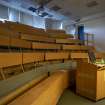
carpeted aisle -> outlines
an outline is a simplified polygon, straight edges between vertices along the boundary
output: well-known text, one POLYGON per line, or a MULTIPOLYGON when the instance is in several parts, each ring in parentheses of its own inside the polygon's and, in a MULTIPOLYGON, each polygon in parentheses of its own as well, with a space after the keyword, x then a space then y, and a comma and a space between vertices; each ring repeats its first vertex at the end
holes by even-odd
POLYGON ((105 105, 105 99, 101 100, 97 102, 94 102, 87 99, 83 97, 78 96, 72 92, 68 89, 63 93, 63 94, 60 99, 57 105, 105 105))

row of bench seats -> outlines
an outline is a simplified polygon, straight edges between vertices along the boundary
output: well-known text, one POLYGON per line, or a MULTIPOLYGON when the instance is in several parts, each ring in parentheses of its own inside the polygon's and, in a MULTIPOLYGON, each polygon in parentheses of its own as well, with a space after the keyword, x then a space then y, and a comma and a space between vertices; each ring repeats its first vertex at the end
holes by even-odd
POLYGON ((60 70, 52 74, 50 75, 52 76, 50 76, 44 80, 40 82, 36 85, 35 85, 36 83, 34 79, 35 84, 34 82, 28 84, 31 86, 25 86, 25 89, 23 89, 24 85, 23 87, 19 89, 14 92, 10 93, 7 97, 5 97, 2 99, 1 100, 0 105, 8 105, 6 104, 11 105, 34 105, 32 104, 37 105, 56 105, 61 95, 66 88, 68 88, 70 81, 70 76, 69 71, 65 70, 60 70))
MULTIPOLYGON (((36 50, 25 53, 27 52, 22 52, 22 50, 19 54, 18 52, 0 53, 0 80, 4 80, 10 78, 12 77, 23 73, 24 74, 28 72, 29 71, 34 70, 39 71, 35 69, 41 67, 46 66, 45 69, 48 67, 48 63, 50 65, 55 62, 55 63, 60 62, 65 62, 69 60, 78 60, 85 59, 87 63, 89 60, 88 51, 90 48, 81 44, 82 42, 78 40, 72 39, 73 37, 70 35, 66 35, 65 31, 59 30, 45 30, 31 27, 26 25, 13 22, 9 22, 7 21, 4 23, 0 23, 0 46, 4 47, 8 47, 9 49, 13 47, 18 48, 23 48, 36 50), (57 50, 53 52, 51 50, 57 50), (37 50, 41 50, 40 51, 36 51, 37 50)), ((53 74, 45 80, 44 80, 48 75, 50 73, 40 74, 43 75, 37 79, 39 80, 35 80, 34 83, 29 83, 32 85, 27 85, 18 90, 12 94, 8 95, 5 99, 5 96, 1 102, 0 100, 0 105, 51 105, 56 105, 59 98, 63 91, 68 87, 69 81, 69 72, 67 71, 60 71, 53 74), (43 80, 42 82, 38 82, 42 80, 43 80)))
POLYGON ((31 70, 31 69, 28 68, 28 69, 27 68, 29 66, 30 67, 35 69, 37 66, 43 66, 44 64, 49 64, 50 63, 51 64, 51 62, 54 63, 54 60, 56 63, 58 61, 70 60, 70 59, 73 60, 73 59, 87 59, 87 63, 89 59, 88 54, 87 53, 69 53, 69 52, 48 52, 48 53, 42 53, 42 52, 34 52, 34 53, 0 53, 0 78, 2 80, 2 79, 6 79, 24 72, 28 70, 28 71, 31 70), (25 65, 28 65, 28 66, 25 66, 25 65), (30 64, 30 65, 27 64, 30 64), (38 64, 40 64, 38 65, 38 64), (52 61, 53 61, 53 62, 52 61))
POLYGON ((88 49, 88 47, 80 44, 82 44, 83 43, 79 40, 73 39, 67 39, 72 37, 70 37, 70 36, 66 34, 64 35, 65 32, 62 30, 46 30, 46 32, 42 29, 35 28, 30 26, 14 22, 5 21, 7 22, 3 23, 0 23, 0 46, 2 47, 6 47, 10 49, 13 48, 21 48, 32 50, 32 49, 35 50, 63 50, 80 51, 87 51, 88 49), (56 37, 54 36, 59 35, 56 37), (51 34, 54 33, 53 35, 51 34), (65 37, 67 36, 68 36, 68 37, 65 37), (49 35, 50 34, 52 35, 49 35))
MULTIPOLYGON (((19 48, 34 49, 39 49, 46 50, 44 49, 51 50, 75 50, 84 51, 88 50, 89 47, 82 45, 69 45, 54 43, 47 43, 41 42, 43 43, 39 42, 32 42, 20 39, 12 38, 6 38, 2 37, 1 39, 0 37, 0 46, 12 48, 12 47, 19 48)), ((73 41, 72 42, 73 44, 73 41)))
POLYGON ((22 24, 14 22, 5 21, 5 23, 0 23, 0 27, 7 28, 5 29, 9 30, 13 32, 14 31, 16 33, 25 34, 32 35, 36 35, 34 34, 39 35, 43 35, 48 37, 61 38, 73 38, 73 36, 69 35, 66 34, 65 31, 61 30, 48 30, 50 29, 46 30, 38 28, 34 28, 34 27, 22 24))

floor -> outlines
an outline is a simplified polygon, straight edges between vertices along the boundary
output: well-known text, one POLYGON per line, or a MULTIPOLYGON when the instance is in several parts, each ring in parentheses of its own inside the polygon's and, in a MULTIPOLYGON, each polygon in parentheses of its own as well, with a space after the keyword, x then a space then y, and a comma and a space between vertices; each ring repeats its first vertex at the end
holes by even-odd
POLYGON ((94 102, 87 99, 83 97, 77 96, 75 93, 71 92, 68 88, 63 94, 60 99, 57 105, 105 105, 105 99, 101 100, 97 102, 94 102))

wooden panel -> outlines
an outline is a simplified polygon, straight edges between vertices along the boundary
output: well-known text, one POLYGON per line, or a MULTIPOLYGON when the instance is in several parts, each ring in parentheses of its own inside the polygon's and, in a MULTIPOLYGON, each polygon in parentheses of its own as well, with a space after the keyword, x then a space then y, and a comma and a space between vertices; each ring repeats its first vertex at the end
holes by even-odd
POLYGON ((34 53, 23 53, 23 64, 28 63, 30 63, 35 62, 34 53))
POLYGON ((77 70, 76 84, 77 88, 76 86, 76 92, 81 95, 89 98, 90 99, 95 100, 96 98, 96 77, 97 67, 95 65, 81 62, 82 63, 78 63, 77 70))
POLYGON ((104 58, 104 54, 102 53, 100 53, 96 52, 95 55, 96 59, 100 59, 104 58))
POLYGON ((81 46, 81 50, 88 50, 90 48, 87 46, 81 46))
POLYGON ((56 43, 60 43, 69 44, 80 44, 82 42, 80 40, 72 39, 56 39, 56 43))
POLYGON ((0 65, 1 69, 3 67, 13 66, 17 65, 22 64, 22 54, 20 53, 0 53, 0 65))
POLYGON ((88 47, 86 46, 74 45, 63 45, 63 49, 66 50, 79 50, 83 51, 88 50, 88 47))
POLYGON ((15 39, 13 38, 12 37, 10 46, 13 47, 26 48, 31 48, 31 42, 19 39, 15 39))
POLYGON ((81 50, 81 46, 79 45, 63 45, 63 50, 81 50))
POLYGON ((34 54, 35 62, 42 61, 44 61, 44 53, 41 53, 37 52, 35 53, 34 54))
POLYGON ((0 46, 7 46, 7 48, 10 44, 10 39, 5 37, 0 37, 0 46))
POLYGON ((82 63, 78 63, 77 69, 76 82, 76 87, 77 85, 76 89, 77 93, 81 95, 86 97, 95 101, 105 98, 105 67, 102 67, 100 68, 95 65, 87 63, 86 63, 80 62, 82 63))
POLYGON ((34 87, 29 90, 22 95, 18 97, 13 101, 9 104, 7 105, 56 105, 62 93, 65 89, 66 88, 68 87, 68 82, 69 84, 68 80, 69 76, 67 71, 63 72, 62 70, 62 72, 58 72, 53 74, 47 79, 41 82, 41 83, 34 87))
POLYGON ((45 60, 56 60, 63 59, 61 60, 65 59, 69 59, 69 53, 64 52, 60 52, 52 53, 48 52, 50 53, 46 53, 45 58, 45 60))
POLYGON ((28 63, 42 61, 44 61, 44 53, 35 52, 33 53, 23 53, 23 64, 28 63))
POLYGON ((9 78, 10 78, 19 74, 23 72, 21 66, 19 65, 20 66, 16 66, 3 69, 3 73, 4 73, 6 79, 9 78))
POLYGON ((33 41, 46 42, 54 42, 56 41, 52 38, 49 38, 43 35, 44 36, 38 35, 32 35, 22 34, 21 36, 21 40, 22 39, 33 41))
POLYGON ((20 38, 19 33, 14 32, 14 30, 10 30, 6 28, 0 27, 0 36, 11 37, 15 38, 19 38, 19 36, 20 38))
POLYGON ((62 39, 62 38, 66 39, 69 38, 73 38, 73 36, 68 34, 49 34, 50 37, 55 38, 62 39))
POLYGON ((105 98, 105 68, 104 70, 98 71, 97 72, 97 87, 96 98, 97 100, 105 98))
POLYGON ((71 58, 89 58, 88 53, 71 53, 71 58))
POLYGON ((38 77, 33 79, 33 80, 28 83, 24 85, 19 88, 17 88, 17 89, 6 96, 4 96, 4 97, 0 99, 0 105, 6 105, 14 99, 20 95, 25 92, 29 89, 36 85, 41 81, 48 77, 47 73, 42 74, 44 75, 38 76, 38 77))
POLYGON ((38 35, 41 34, 45 33, 44 30, 44 29, 37 28, 27 25, 14 22, 10 22, 8 21, 4 24, 7 24, 10 29, 15 31, 18 32, 28 34, 33 34, 31 35, 38 34, 38 35))
POLYGON ((32 44, 32 48, 35 49, 56 49, 54 50, 59 49, 57 50, 61 49, 61 45, 59 44, 55 44, 47 43, 43 43, 33 42, 32 44))
POLYGON ((57 33, 65 34, 66 33, 65 30, 57 30, 51 29, 47 29, 46 32, 49 33, 56 33, 59 34, 57 33))

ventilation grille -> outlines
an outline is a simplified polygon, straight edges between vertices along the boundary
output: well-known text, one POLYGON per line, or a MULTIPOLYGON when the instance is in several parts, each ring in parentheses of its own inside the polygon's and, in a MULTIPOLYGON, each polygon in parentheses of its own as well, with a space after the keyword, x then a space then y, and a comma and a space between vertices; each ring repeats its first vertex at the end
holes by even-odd
POLYGON ((37 9, 33 7, 29 7, 28 9, 33 12, 36 12, 37 9))
POLYGON ((95 1, 92 1, 87 3, 87 7, 91 8, 97 6, 99 4, 95 1))

